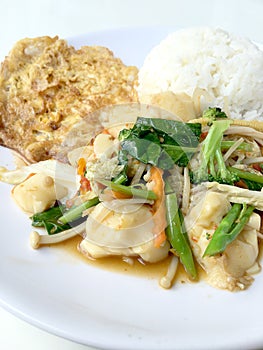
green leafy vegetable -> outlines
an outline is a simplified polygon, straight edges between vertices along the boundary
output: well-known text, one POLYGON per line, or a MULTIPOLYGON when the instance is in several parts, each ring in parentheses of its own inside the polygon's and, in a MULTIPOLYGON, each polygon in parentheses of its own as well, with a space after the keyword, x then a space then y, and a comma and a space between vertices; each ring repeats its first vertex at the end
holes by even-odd
POLYGON ((55 234, 68 229, 71 227, 69 224, 62 223, 58 220, 61 216, 62 215, 65 208, 64 206, 55 206, 43 212, 34 214, 31 218, 32 220, 32 226, 37 227, 45 227, 46 230, 49 235, 55 234))
POLYGON ((201 133, 201 123, 186 123, 174 120, 169 120, 157 118, 148 118, 138 117, 135 125, 147 128, 150 127, 157 131, 158 135, 163 134, 164 138, 167 135, 180 146, 190 147, 191 145, 196 146, 198 145, 198 141, 201 133))
POLYGON ((154 118, 155 119, 139 117, 132 129, 125 129, 120 132, 119 137, 121 144, 122 151, 123 151, 140 161, 147 164, 148 163, 163 169, 171 169, 176 163, 180 166, 186 166, 194 153, 198 145, 201 132, 201 124, 197 123, 185 123, 177 121, 154 118))
POLYGON ((211 240, 204 253, 203 256, 212 256, 224 252, 228 244, 230 244, 238 235, 243 229, 250 217, 253 212, 254 208, 253 206, 248 206, 245 204, 240 204, 234 203, 231 209, 228 213, 222 220, 213 235, 211 240))

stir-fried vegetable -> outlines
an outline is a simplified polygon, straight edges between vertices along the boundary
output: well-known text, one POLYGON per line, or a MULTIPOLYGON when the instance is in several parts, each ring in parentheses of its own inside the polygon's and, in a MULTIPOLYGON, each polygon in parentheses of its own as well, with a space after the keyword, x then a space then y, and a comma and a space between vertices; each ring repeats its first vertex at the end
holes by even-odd
POLYGON ((226 168, 230 171, 230 172, 234 174, 244 182, 248 189, 253 190, 259 191, 262 189, 263 185, 263 176, 261 175, 256 174, 252 172, 245 171, 234 167, 230 167, 230 166, 226 168))
POLYGON ((170 193, 166 195, 166 209, 167 223, 166 234, 169 241, 172 247, 178 255, 180 259, 186 270, 193 279, 197 279, 197 274, 192 253, 183 221, 183 216, 178 206, 177 199, 175 193, 170 193))
POLYGON ((203 256, 210 256, 221 253, 225 250, 226 246, 232 242, 238 235, 242 230, 248 221, 254 209, 254 206, 248 206, 245 204, 241 204, 235 203, 227 214, 223 219, 214 233, 211 240, 204 253, 203 256))
POLYGON ((238 176, 232 172, 228 170, 224 161, 221 149, 221 144, 224 132, 226 131, 230 124, 230 120, 222 120, 218 121, 214 121, 205 139, 202 144, 201 152, 200 156, 201 158, 201 162, 200 166, 197 171, 192 173, 192 183, 198 183, 206 181, 216 181, 220 183, 230 184, 232 185, 239 180, 238 176))
POLYGON ((86 201, 79 205, 70 209, 63 214, 63 216, 58 217, 58 221, 64 224, 72 222, 80 218, 81 217, 83 212, 88 209, 92 207, 97 205, 100 201, 98 197, 95 197, 91 199, 86 201))
POLYGON ((206 110, 205 110, 202 116, 203 118, 208 119, 208 123, 211 122, 212 122, 218 119, 223 119, 227 118, 227 115, 220 109, 222 108, 216 107, 210 107, 206 110))
POLYGON ((32 222, 32 226, 37 227, 44 227, 49 235, 53 235, 69 229, 79 224, 81 220, 83 212, 87 209, 100 203, 98 197, 96 197, 86 201, 79 205, 71 208, 72 209, 68 209, 63 205, 57 205, 43 212, 34 214, 31 218, 32 222))
POLYGON ((108 187, 114 191, 119 192, 129 197, 136 197, 143 198, 149 200, 153 200, 158 199, 156 195, 153 191, 145 189, 141 189, 134 186, 127 186, 115 183, 116 182, 105 180, 98 180, 100 183, 108 187))
POLYGON ((81 234, 85 231, 85 222, 82 222, 81 224, 52 235, 45 235, 47 234, 42 235, 35 231, 32 231, 30 235, 30 244, 33 249, 38 249, 40 246, 45 245, 49 245, 59 243, 74 237, 81 234))
MULTIPOLYGON (((247 152, 252 152, 253 150, 252 145, 248 143, 244 142, 242 142, 237 148, 237 150, 241 150, 247 152)), ((221 149, 224 150, 231 148, 235 143, 237 141, 226 140, 228 141, 221 141, 221 149)))
POLYGON ((157 197, 152 206, 153 212, 153 216, 155 227, 154 226, 155 241, 154 243, 155 247, 160 247, 164 243, 166 239, 165 228, 166 228, 165 195, 164 188, 165 190, 165 184, 163 178, 163 171, 155 167, 151 167, 149 182, 150 181, 154 183, 153 190, 157 197))
POLYGON ((160 119, 144 118, 141 117, 137 119, 136 123, 132 129, 125 129, 120 132, 119 136, 122 150, 128 153, 128 154, 144 163, 151 164, 165 170, 166 169, 171 169, 176 163, 180 166, 186 166, 194 153, 199 142, 199 138, 201 134, 201 124, 197 123, 189 124, 177 121, 160 119))
MULTIPOLYGON (((73 189, 72 173, 79 181, 79 185, 70 198, 62 196, 67 206, 60 203, 45 211, 31 216, 33 227, 45 227, 48 235, 41 235, 35 231, 31 235, 31 245, 36 249, 39 245, 56 243, 86 231, 82 251, 89 256, 101 257, 115 254, 142 258, 146 262, 156 262, 168 256, 172 251, 174 255, 167 279, 163 279, 163 286, 169 287, 176 271, 178 259, 192 280, 198 279, 195 260, 205 269, 214 263, 225 252, 224 261, 228 259, 228 253, 236 244, 241 251, 246 243, 250 261, 241 269, 246 272, 257 259, 257 231, 261 224, 253 210, 261 211, 262 207, 263 172, 260 166, 263 161, 260 145, 249 136, 236 134, 232 138, 229 129, 231 121, 221 109, 214 107, 204 112, 203 117, 205 121, 202 134, 201 123, 184 123, 179 121, 139 117, 131 129, 123 129, 119 134, 119 141, 114 139, 114 152, 106 152, 106 148, 101 147, 105 152, 95 152, 94 144, 89 146, 89 154, 75 160, 77 168, 69 167, 71 177, 67 176, 66 184, 73 189), (96 224, 96 229, 92 225, 94 214, 98 210, 110 214, 107 222, 102 220, 103 234, 109 237, 104 245, 101 238, 94 242, 89 241, 88 233, 94 232, 97 238, 100 227, 96 224), (147 229, 139 231, 135 223, 138 208, 143 209, 139 217, 148 224, 147 229), (194 194, 206 190, 209 201, 193 201, 194 194), (118 236, 121 249, 126 240, 125 251, 114 250, 110 243, 118 236), (140 245, 133 243, 133 228, 140 239, 145 238, 140 245), (251 238, 251 232, 247 228, 248 220, 254 228, 254 242, 251 238), (79 205, 74 205, 68 208, 72 203, 79 203, 82 198, 86 200, 79 205), (116 170, 112 171, 112 159, 116 170), (97 167, 103 168, 101 172, 96 171, 97 167), (172 177, 173 189, 169 183, 172 177), (128 207, 133 211, 125 213, 128 207), (86 210, 96 206, 91 212, 86 210), (199 217, 193 220, 191 215, 199 217), (235 244, 229 245, 235 240, 235 244)), ((27 166, 23 171, 8 172, 4 169, 1 170, 2 181, 8 179, 14 183, 24 180, 24 175, 28 170, 27 166)), ((55 176, 55 163, 48 162, 46 168, 51 168, 55 176)), ((101 146, 99 134, 93 143, 101 146)), ((63 170, 68 168, 62 166, 59 179, 63 170)))
POLYGON ((32 226, 37 227, 44 227, 49 235, 52 235, 68 229, 71 227, 67 222, 62 223, 59 219, 63 213, 65 209, 65 206, 59 205, 56 206, 51 208, 43 212, 34 214, 31 218, 32 220, 32 226))

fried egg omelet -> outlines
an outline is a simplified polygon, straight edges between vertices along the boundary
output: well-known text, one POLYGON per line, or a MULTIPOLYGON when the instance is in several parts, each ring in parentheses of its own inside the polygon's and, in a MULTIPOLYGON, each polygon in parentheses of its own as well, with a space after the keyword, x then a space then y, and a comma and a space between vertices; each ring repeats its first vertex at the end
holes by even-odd
POLYGON ((44 36, 30 39, 26 38, 17 42, 2 64, 0 72, 0 145, 14 149, 22 155, 29 163, 52 158, 63 158, 64 143, 66 136, 73 127, 84 118, 88 121, 88 127, 84 135, 93 135, 99 131, 101 126, 93 112, 107 105, 137 102, 136 84, 138 71, 136 67, 126 65, 107 48, 98 46, 85 46, 78 49, 68 45, 66 41, 55 37, 44 36))

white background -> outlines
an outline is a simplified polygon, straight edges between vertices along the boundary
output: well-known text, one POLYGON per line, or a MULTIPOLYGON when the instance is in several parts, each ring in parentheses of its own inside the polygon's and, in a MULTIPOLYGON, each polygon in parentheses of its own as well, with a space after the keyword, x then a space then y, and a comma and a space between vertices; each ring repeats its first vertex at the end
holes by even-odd
MULTIPOLYGON (((181 27, 205 25, 218 26, 230 31, 246 36, 255 41, 263 43, 263 0, 179 0, 95 0, 0 0, 0 56, 1 62, 17 40, 26 37, 34 37, 42 35, 58 35, 62 38, 66 38, 96 30, 136 26, 169 25, 181 27)), ((0 308, 0 349, 7 350, 19 349, 24 350, 44 350, 48 349, 65 350, 89 350, 89 347, 73 343, 42 331, 18 319, 0 308)), ((6 234, 3 227, 0 234, 6 234)))

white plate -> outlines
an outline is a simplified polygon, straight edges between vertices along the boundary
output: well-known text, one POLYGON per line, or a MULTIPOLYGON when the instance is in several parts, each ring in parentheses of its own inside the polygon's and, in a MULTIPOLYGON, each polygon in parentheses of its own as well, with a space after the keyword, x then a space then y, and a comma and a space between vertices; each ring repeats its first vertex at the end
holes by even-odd
MULTIPOLYGON (((28 237, 31 230, 30 222, 10 199, 10 186, 0 184, 0 207, 1 229, 0 254, 0 304, 5 308, 24 320, 50 332, 77 342, 104 349, 143 349, 147 350, 162 349, 245 349, 263 346, 262 318, 263 310, 262 296, 263 284, 263 273, 257 275, 254 283, 247 291, 236 293, 216 290, 202 283, 192 285, 178 283, 172 289, 167 291, 160 288, 156 280, 115 273, 96 268, 60 250, 44 248, 36 251, 29 248, 28 237)), ((141 29, 102 32, 85 35, 69 40, 73 45, 94 44, 107 45, 128 64, 141 65, 144 57, 151 47, 169 32, 169 28, 141 29)), ((10 155, 8 151, 1 149, 1 166, 9 163, 10 155)))

